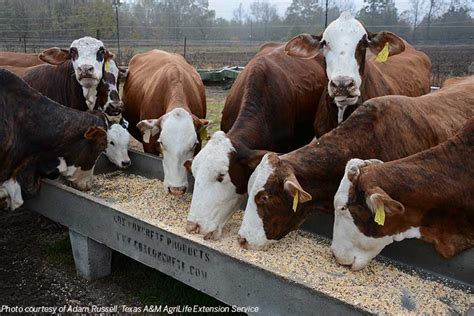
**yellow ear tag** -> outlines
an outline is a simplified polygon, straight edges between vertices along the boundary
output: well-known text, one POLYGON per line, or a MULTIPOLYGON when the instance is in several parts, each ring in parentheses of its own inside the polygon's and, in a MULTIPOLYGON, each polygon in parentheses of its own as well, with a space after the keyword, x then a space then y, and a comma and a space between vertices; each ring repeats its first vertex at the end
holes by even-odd
POLYGON ((297 191, 295 195, 293 200, 293 204, 292 208, 294 212, 296 212, 299 200, 299 192, 297 191))
POLYGON ((208 137, 207 128, 201 128, 199 132, 199 136, 201 141, 207 140, 208 137))
POLYGON ((108 60, 105 64, 105 70, 106 72, 110 72, 110 64, 108 60))
POLYGON ((375 215, 374 220, 378 225, 383 226, 385 221, 385 212, 384 207, 383 205, 376 209, 376 211, 375 215))
POLYGON ((387 61, 389 54, 389 44, 390 43, 386 42, 383 49, 380 51, 376 57, 376 61, 383 63, 387 61))

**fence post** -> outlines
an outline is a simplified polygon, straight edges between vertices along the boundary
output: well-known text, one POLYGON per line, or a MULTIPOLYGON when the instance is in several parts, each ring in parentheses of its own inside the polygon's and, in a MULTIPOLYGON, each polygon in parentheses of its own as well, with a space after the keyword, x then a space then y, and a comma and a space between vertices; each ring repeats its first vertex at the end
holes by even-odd
POLYGON ((99 41, 100 39, 100 29, 97 29, 96 32, 96 37, 99 41))
POLYGON ((26 44, 26 34, 23 35, 24 49, 24 53, 27 53, 26 44))
POLYGON ((187 38, 185 35, 184 40, 184 57, 186 60, 186 52, 187 42, 187 38))

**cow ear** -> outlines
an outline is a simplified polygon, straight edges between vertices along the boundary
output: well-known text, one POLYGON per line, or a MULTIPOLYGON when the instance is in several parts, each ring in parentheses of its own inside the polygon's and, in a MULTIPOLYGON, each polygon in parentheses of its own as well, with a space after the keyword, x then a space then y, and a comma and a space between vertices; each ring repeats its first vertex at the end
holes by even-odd
POLYGON ((107 49, 105 49, 104 59, 106 60, 106 61, 114 58, 115 56, 114 54, 107 49))
POLYGON ((123 82, 127 79, 128 73, 128 69, 124 67, 118 67, 119 71, 118 77, 118 81, 123 82))
POLYGON ((136 125, 137 127, 141 132, 143 136, 143 142, 148 143, 150 142, 150 138, 160 133, 161 131, 161 118, 157 119, 143 120, 136 125))
POLYGON ((346 171, 347 177, 350 182, 354 184, 356 183, 360 174, 360 168, 373 164, 376 164, 383 163, 383 161, 377 159, 373 159, 363 160, 357 158, 353 158, 347 163, 346 167, 346 171))
POLYGON ((96 127, 91 127, 85 132, 84 137, 85 139, 99 143, 104 143, 106 146, 107 142, 107 132, 101 127, 100 127, 94 126, 96 127))
POLYGON ((65 62, 70 59, 70 57, 69 50, 56 47, 52 47, 52 48, 47 49, 41 53, 40 52, 39 59, 49 64, 55 65, 59 65, 64 63, 65 62))
POLYGON ((319 53, 322 46, 321 42, 322 34, 317 36, 308 34, 301 34, 288 41, 285 47, 285 53, 290 56, 295 57, 309 59, 313 58, 319 53))
POLYGON ((296 194, 298 194, 298 199, 299 203, 304 203, 309 201, 312 200, 312 196, 307 192, 303 190, 303 189, 296 178, 295 174, 291 174, 290 176, 285 179, 284 185, 284 189, 291 198, 295 198, 296 194))
POLYGON ((196 131, 198 131, 202 129, 203 128, 207 128, 212 122, 208 120, 199 118, 193 114, 192 115, 193 123, 195 127, 196 131))
POLYGON ((390 32, 382 31, 384 32, 370 33, 369 34, 368 48, 376 55, 380 53, 388 42, 389 53, 388 57, 402 53, 405 49, 405 44, 403 40, 394 33, 390 32))
POLYGON ((379 187, 372 188, 374 189, 367 190, 366 195, 366 202, 369 207, 374 214, 378 209, 382 209, 389 216, 397 214, 401 214, 405 212, 405 208, 403 204, 391 198, 384 190, 379 187))

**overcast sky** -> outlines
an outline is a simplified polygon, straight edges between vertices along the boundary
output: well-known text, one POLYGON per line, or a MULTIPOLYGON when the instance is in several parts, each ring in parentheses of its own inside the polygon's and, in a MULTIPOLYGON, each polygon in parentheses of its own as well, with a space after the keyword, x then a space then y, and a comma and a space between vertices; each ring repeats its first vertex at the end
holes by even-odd
MULTIPOLYGON (((242 3, 245 9, 247 10, 250 4, 256 0, 209 0, 209 8, 216 11, 216 16, 224 18, 228 20, 232 18, 233 11, 242 3)), ((276 5, 279 15, 284 15, 287 7, 291 4, 292 0, 267 0, 265 1, 276 5)), ((408 9, 409 7, 410 0, 394 0, 400 13, 403 11, 408 9)), ((353 0, 354 3, 357 10, 361 8, 363 4, 363 0, 353 0)), ((330 3, 334 1, 330 0, 330 3)))

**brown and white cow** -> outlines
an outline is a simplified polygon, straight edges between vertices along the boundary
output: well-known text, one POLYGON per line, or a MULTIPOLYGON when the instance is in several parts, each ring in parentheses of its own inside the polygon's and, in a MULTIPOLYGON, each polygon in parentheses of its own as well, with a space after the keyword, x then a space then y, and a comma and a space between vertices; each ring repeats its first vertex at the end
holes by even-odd
POLYGON ((152 50, 135 56, 130 60, 127 79, 124 86, 123 99, 125 106, 124 116, 131 123, 130 130, 133 137, 142 142, 145 152, 157 155, 161 153, 163 157, 164 183, 165 189, 173 194, 183 194, 188 187, 187 172, 184 165, 185 161, 191 159, 200 148, 202 139, 198 135, 205 129, 209 122, 204 119, 206 115, 206 103, 204 86, 197 71, 180 55, 158 50, 152 50))
POLYGON ((6 52, 0 52, 0 68, 4 68, 3 66, 19 67, 24 68, 41 64, 45 63, 40 59, 38 54, 34 53, 28 53, 6 52))
POLYGON ((287 43, 285 49, 290 56, 310 58, 322 53, 326 63, 326 73, 329 80, 326 92, 316 113, 315 128, 318 137, 329 131, 335 127, 352 113, 358 105, 367 100, 377 96, 394 95, 419 96, 430 92, 430 84, 431 64, 429 58, 422 52, 416 50, 408 43, 393 33, 384 31, 375 33, 368 32, 364 26, 347 12, 343 12, 338 19, 329 24, 323 33, 317 36, 302 34, 294 38, 287 43), (381 62, 376 60, 376 55, 383 50, 384 46, 388 44, 387 61, 381 62), (320 116, 325 117, 329 116, 330 120, 317 118, 320 116))
POLYGON ((1 204, 12 209, 19 207, 23 202, 20 186, 17 179, 35 181, 35 183, 24 183, 27 188, 39 187, 39 176, 46 176, 54 173, 61 174, 77 188, 86 191, 90 186, 94 165, 98 157, 105 149, 107 142, 106 126, 103 120, 94 114, 82 112, 65 107, 40 94, 15 75, 8 71, 0 69, 0 111, 2 119, 0 123, 0 196, 1 204), (24 171, 29 174, 25 177, 21 176, 24 171), (32 165, 38 170, 31 170, 32 165))
POLYGON ((222 131, 216 132, 207 144, 195 158, 192 163, 192 170, 195 180, 192 202, 188 218, 187 231, 204 234, 206 239, 216 239, 220 237, 223 227, 229 218, 239 207, 246 197, 248 178, 266 151, 288 152, 306 144, 314 138, 313 122, 319 99, 327 83, 324 72, 322 57, 310 60, 291 58, 285 54, 283 45, 270 43, 265 45, 249 63, 238 77, 231 90, 224 107, 221 127, 222 131))
POLYGON ((338 263, 351 266, 351 270, 361 270, 388 244, 408 238, 418 238, 433 244, 438 253, 444 257, 449 258, 466 249, 474 247, 474 160, 474 118, 472 118, 459 133, 440 145, 403 159, 385 163, 351 158, 346 167, 345 174, 334 199, 335 219, 331 249, 338 263))
POLYGON ((355 157, 362 159, 377 159, 388 161, 402 158, 430 148, 446 140, 460 130, 465 123, 474 115, 474 76, 462 79, 449 81, 437 92, 419 97, 391 96, 378 97, 367 101, 339 126, 319 139, 315 139, 308 145, 282 156, 272 153, 266 154, 253 173, 249 182, 249 196, 242 224, 239 233, 242 246, 254 249, 262 248, 273 241, 280 239, 293 230, 297 229, 308 216, 315 211, 332 212, 334 195, 344 174, 346 162, 355 157))
MULTIPOLYGON (((117 81, 119 74, 119 70, 112 58, 112 54, 105 49, 102 42, 90 37, 86 37, 72 42, 70 49, 50 48, 40 54, 40 59, 48 63, 28 68, 27 72, 23 75, 23 79, 32 87, 51 99, 65 106, 83 111, 91 110, 95 108, 108 113, 114 113, 124 108, 119 98, 117 81)), ((128 153, 129 134, 124 124, 109 124, 104 115, 103 119, 108 123, 107 133, 108 137, 108 145, 105 153, 109 160, 120 168, 125 168, 131 165, 128 153)))

